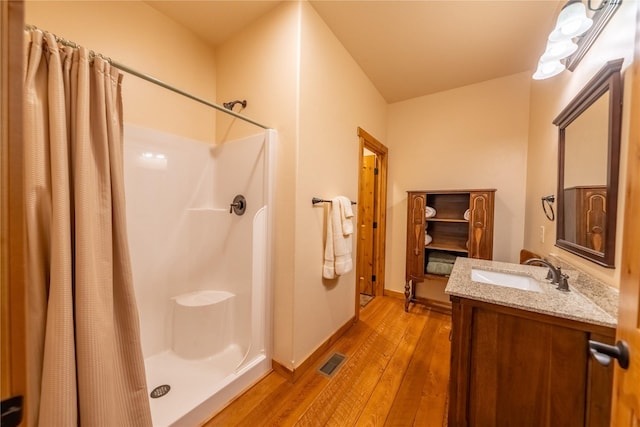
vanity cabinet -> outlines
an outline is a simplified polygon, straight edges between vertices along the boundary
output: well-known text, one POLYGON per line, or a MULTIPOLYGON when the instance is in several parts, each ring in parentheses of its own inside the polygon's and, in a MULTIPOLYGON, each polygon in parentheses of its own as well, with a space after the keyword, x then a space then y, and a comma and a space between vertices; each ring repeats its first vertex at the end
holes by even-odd
POLYGON ((564 217, 565 239, 569 241, 574 242, 578 245, 599 252, 603 252, 604 248, 606 221, 607 191, 605 186, 578 186, 564 189, 564 217))
POLYGON ((447 271, 428 272, 430 258, 449 256, 459 256, 491 260, 493 256, 493 226, 495 189, 479 190, 431 191, 408 191, 406 259, 405 292, 405 311, 407 311, 410 303, 416 301, 416 283, 423 283, 427 285, 435 283, 446 284, 448 276, 447 271), (427 217, 427 207, 435 209, 435 215, 427 217), (427 233, 431 240, 427 243, 427 233), (468 209, 468 215, 465 219, 465 213, 468 209))
POLYGON ((584 323, 473 300, 452 296, 452 341, 450 387, 449 425, 461 427, 470 426, 564 426, 608 426, 609 422, 613 372, 613 364, 607 367, 600 365, 589 354, 588 339, 614 344, 615 328, 584 323))

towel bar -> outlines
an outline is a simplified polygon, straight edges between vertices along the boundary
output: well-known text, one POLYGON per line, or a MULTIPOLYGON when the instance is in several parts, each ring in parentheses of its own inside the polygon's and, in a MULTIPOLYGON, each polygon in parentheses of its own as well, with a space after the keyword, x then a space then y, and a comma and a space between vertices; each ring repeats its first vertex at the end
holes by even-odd
MULTIPOLYGON (((313 197, 312 200, 312 204, 314 205, 320 203, 329 203, 332 201, 318 198, 317 197, 313 197)), ((357 203, 353 201, 351 201, 351 202, 352 205, 356 205, 357 203)))

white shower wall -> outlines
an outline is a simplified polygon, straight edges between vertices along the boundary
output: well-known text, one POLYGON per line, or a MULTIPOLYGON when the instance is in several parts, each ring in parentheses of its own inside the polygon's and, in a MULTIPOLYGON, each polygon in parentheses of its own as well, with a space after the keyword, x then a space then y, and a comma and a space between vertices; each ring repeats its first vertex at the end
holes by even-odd
POLYGON ((152 130, 126 125, 124 134, 125 192, 127 207, 127 222, 134 283, 140 320, 142 344, 154 426, 185 426, 198 425, 271 370, 271 262, 272 220, 271 191, 277 134, 273 130, 215 146, 152 130), (246 197, 246 210, 242 216, 229 212, 231 203, 238 193, 246 197), (151 391, 156 389, 169 391, 158 397, 151 391))
POLYGON ((253 256, 252 238, 254 216, 266 203, 266 154, 265 134, 215 146, 147 129, 126 125, 125 130, 125 175, 128 230, 134 281, 141 325, 143 353, 145 358, 171 348, 172 298, 185 293, 201 290, 227 291, 236 295, 236 320, 230 325, 237 342, 246 351, 251 339, 251 296, 253 256), (247 210, 243 216, 228 213, 235 194, 243 194, 247 201, 247 210))

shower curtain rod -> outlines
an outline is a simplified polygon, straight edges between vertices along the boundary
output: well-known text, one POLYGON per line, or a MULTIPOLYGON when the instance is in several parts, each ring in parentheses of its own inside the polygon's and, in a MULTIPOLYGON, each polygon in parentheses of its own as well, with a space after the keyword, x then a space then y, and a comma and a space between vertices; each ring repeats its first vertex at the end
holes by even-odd
MULTIPOLYGON (((215 109, 264 129, 272 129, 247 117, 227 109, 222 106, 210 102, 190 94, 174 87, 158 79, 147 74, 142 73, 103 55, 90 50, 90 55, 102 58, 118 69, 132 75, 164 88, 215 109)), ((52 33, 57 42, 63 45, 75 48, 81 47, 77 43, 67 40, 52 33)), ((44 31, 33 25, 26 25, 24 29, 31 30, 35 30, 44 31)))

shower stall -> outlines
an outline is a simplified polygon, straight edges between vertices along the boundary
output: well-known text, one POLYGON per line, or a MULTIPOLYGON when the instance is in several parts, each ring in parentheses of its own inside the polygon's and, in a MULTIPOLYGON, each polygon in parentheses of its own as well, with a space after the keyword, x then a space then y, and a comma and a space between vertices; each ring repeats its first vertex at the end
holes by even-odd
POLYGON ((135 290, 140 319, 141 333, 150 402, 154 426, 198 425, 271 369, 271 297, 272 185, 277 133, 271 129, 250 137, 213 145, 128 125, 124 127, 125 185, 128 230, 135 290))

